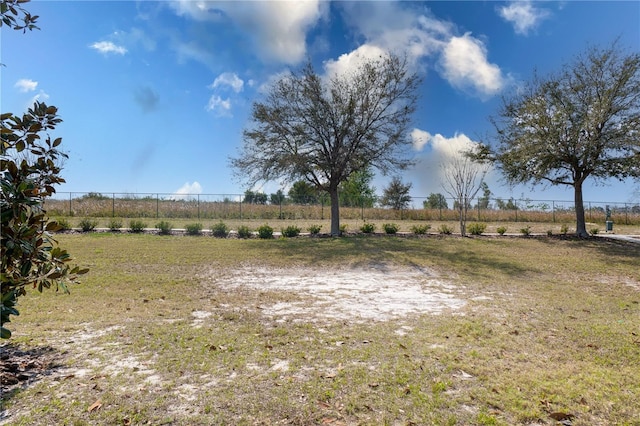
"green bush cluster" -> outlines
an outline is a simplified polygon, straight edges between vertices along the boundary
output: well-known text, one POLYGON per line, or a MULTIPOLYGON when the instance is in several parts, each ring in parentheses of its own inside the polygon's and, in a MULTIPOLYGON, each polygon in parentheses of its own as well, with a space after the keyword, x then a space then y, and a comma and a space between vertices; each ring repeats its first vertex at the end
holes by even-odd
POLYGON ((193 224, 189 224, 185 225, 185 230, 188 236, 189 235, 201 235, 202 233, 203 225, 200 223, 191 223, 193 224))
POLYGON ((383 228, 386 234, 395 234, 398 232, 399 228, 399 227, 397 224, 393 223, 385 223, 384 225, 383 223, 383 228))
POLYGON ((482 223, 470 223, 467 228, 468 232, 472 235, 481 235, 485 232, 486 228, 486 224, 482 223))
POLYGON ((531 233, 530 225, 520 229, 521 234, 525 236, 529 236, 531 233))
POLYGON ((215 237, 221 238, 225 238, 227 237, 229 233, 229 229, 227 225, 221 221, 216 224, 214 224, 211 228, 212 235, 215 237))
POLYGON ((273 229, 270 225, 264 224, 257 228, 258 237, 262 239, 269 239, 273 238, 273 229))
POLYGON ((92 231, 97 227, 98 223, 98 221, 94 219, 86 218, 84 218, 79 221, 79 226, 83 232, 88 232, 92 231))
POLYGON ((252 233, 251 229, 247 226, 246 225, 242 225, 238 227, 237 233, 239 238, 246 239, 251 238, 252 234, 252 233))
POLYGON ((122 227, 122 220, 121 220, 117 218, 112 218, 108 223, 108 227, 111 232, 115 232, 120 230, 122 227))
POLYGON ((413 225, 411 229, 413 233, 419 235, 423 235, 427 233, 431 228, 431 225, 427 224, 423 225, 413 225))
POLYGON ((140 233, 144 231, 144 230, 147 226, 147 224, 141 220, 137 219, 136 219, 129 221, 129 228, 130 232, 135 233, 140 233))
POLYGON ((450 235, 453 233, 453 229, 447 225, 446 224, 442 224, 438 229, 438 232, 441 234, 446 235, 450 235))
POLYGON ((319 234, 322 227, 322 225, 312 225, 307 228, 308 232, 312 235, 316 235, 319 234))
POLYGON ((159 231, 159 235, 167 235, 171 234, 172 229, 172 225, 167 221, 162 220, 157 225, 156 223, 156 227, 159 231))
POLYGON ((365 222, 360 228, 361 233, 370 234, 374 232, 376 228, 376 225, 373 223, 365 222))
POLYGON ((299 235, 301 230, 300 229, 300 228, 294 225, 291 225, 287 227, 282 229, 281 232, 283 237, 295 237, 299 235))
POLYGON ((498 230, 496 230, 499 235, 504 235, 506 233, 507 229, 507 227, 503 226, 501 226, 496 229, 498 230))

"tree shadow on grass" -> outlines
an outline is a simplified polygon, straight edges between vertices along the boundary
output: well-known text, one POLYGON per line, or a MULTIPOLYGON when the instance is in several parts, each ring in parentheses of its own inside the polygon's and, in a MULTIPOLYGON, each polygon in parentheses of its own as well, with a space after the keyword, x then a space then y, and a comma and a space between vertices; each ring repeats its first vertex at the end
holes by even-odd
POLYGON ((0 422, 5 416, 5 403, 22 390, 41 379, 43 377, 51 374, 63 366, 60 362, 61 354, 55 349, 49 346, 44 346, 22 350, 19 345, 12 343, 0 344, 0 422))
POLYGON ((585 238, 572 235, 562 236, 564 235, 557 236, 543 237, 538 240, 548 244, 555 244, 559 241, 565 241, 571 248, 592 250, 600 256, 607 257, 613 262, 622 263, 634 266, 640 266, 640 243, 604 237, 587 237, 585 238))
MULTIPOLYGON (((337 238, 319 238, 311 245, 304 241, 282 241, 282 244, 273 245, 274 249, 280 251, 279 256, 295 259, 299 258, 312 264, 325 265, 329 263, 338 267, 348 265, 355 266, 370 265, 383 266, 391 263, 413 267, 424 267, 423 259, 428 259, 427 264, 436 264, 475 278, 492 278, 499 274, 510 276, 519 276, 536 270, 523 266, 519 259, 501 258, 494 253, 485 253, 480 245, 470 239, 451 236, 434 236, 408 237, 377 235, 339 237, 337 238)), ((483 244, 483 240, 477 243, 483 244)))

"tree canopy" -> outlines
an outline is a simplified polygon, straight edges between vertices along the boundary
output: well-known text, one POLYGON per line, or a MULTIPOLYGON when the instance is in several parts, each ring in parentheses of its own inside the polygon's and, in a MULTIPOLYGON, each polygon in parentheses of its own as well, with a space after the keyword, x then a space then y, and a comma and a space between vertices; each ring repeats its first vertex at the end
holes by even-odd
POLYGON ((283 178, 290 181, 304 180, 330 196, 331 208, 331 234, 339 235, 339 185, 356 172, 372 166, 384 173, 403 169, 411 164, 404 152, 412 146, 407 133, 417 100, 417 90, 421 79, 410 71, 406 60, 393 55, 387 55, 372 59, 364 58, 348 72, 320 76, 309 63, 301 71, 288 73, 272 84, 265 98, 253 104, 250 125, 245 129, 243 145, 239 156, 230 160, 239 177, 251 185, 259 181, 283 178))
POLYGON ((382 197, 380 203, 384 206, 388 206, 395 210, 399 210, 406 209, 411 202, 412 198, 409 193, 413 183, 404 184, 399 177, 394 176, 388 186, 384 188, 382 197))
POLYGON ((640 176, 640 53, 626 54, 615 42, 607 48, 590 48, 564 67, 560 72, 543 77, 536 76, 524 90, 505 100, 497 116, 492 118, 496 133, 497 146, 483 145, 479 157, 493 160, 502 171, 508 182, 573 186, 576 212, 576 234, 587 237, 582 188, 588 178, 599 180, 614 178, 622 179, 640 176))

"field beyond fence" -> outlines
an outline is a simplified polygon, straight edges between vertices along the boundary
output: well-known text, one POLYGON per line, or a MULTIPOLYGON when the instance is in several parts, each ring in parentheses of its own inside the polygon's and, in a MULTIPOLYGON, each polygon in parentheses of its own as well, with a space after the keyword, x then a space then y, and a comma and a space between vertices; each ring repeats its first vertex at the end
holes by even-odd
MULTIPOLYGON (((244 202, 244 196, 240 194, 138 194, 108 193, 59 193, 45 201, 44 206, 50 216, 65 217, 108 217, 215 220, 264 220, 277 219, 298 220, 330 220, 330 207, 327 202, 297 203, 283 196, 277 202, 251 203, 244 202)), ((471 200, 468 220, 483 222, 522 222, 571 223, 575 221, 575 207, 572 201, 549 200, 511 199, 506 202, 500 199, 478 199, 471 200)), ((427 202, 427 197, 413 197, 409 208, 398 210, 374 206, 340 206, 340 219, 371 220, 454 221, 458 219, 458 213, 453 208, 455 202, 451 199, 446 199, 447 207, 431 208, 427 202)), ((585 205, 586 221, 604 223, 608 206, 612 221, 617 224, 640 225, 640 204, 626 203, 611 203, 587 201, 585 205)))

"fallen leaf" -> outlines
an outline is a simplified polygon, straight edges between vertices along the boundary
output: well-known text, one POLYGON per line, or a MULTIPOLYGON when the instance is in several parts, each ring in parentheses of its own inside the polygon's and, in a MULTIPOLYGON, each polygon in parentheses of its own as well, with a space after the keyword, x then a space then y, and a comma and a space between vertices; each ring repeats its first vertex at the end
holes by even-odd
POLYGON ((97 400, 89 407, 87 411, 90 413, 94 411, 98 410, 102 407, 102 403, 101 400, 97 400))

